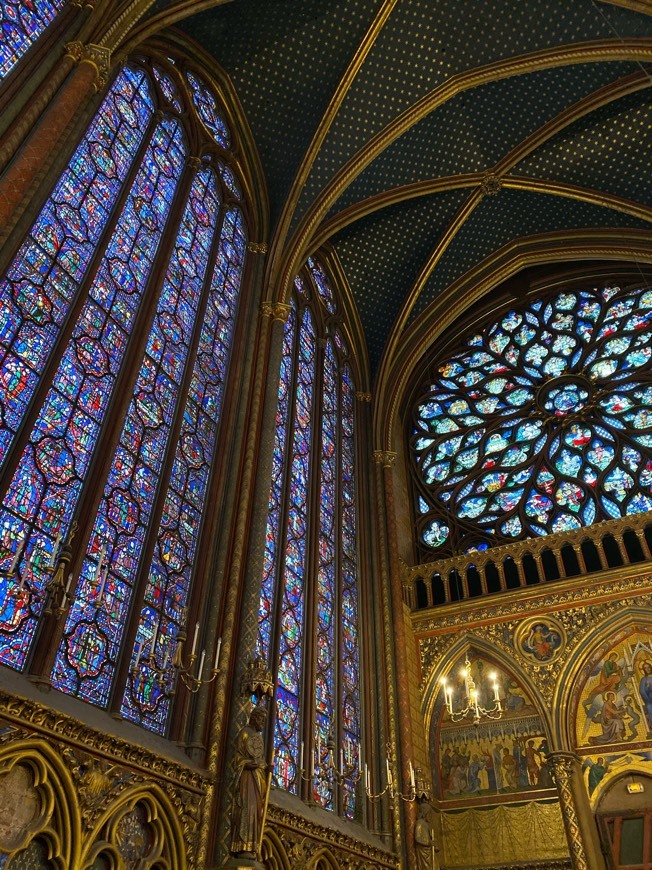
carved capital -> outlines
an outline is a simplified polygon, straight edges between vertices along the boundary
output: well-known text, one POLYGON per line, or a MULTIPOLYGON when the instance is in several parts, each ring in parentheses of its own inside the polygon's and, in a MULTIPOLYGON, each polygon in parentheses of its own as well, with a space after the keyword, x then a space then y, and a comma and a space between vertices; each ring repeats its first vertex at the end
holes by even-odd
POLYGON ((484 196, 497 194, 502 189, 503 183, 501 178, 493 173, 489 172, 484 175, 481 184, 481 191, 484 196))
POLYGON ((266 254, 268 250, 268 244, 264 243, 249 242, 247 245, 247 249, 250 253, 257 254, 266 254))
POLYGON ((383 465, 383 467, 388 468, 393 467, 397 455, 395 452, 376 450, 373 453, 373 459, 374 463, 383 465))
POLYGON ((284 323, 287 322, 292 306, 288 304, 269 302, 266 301, 261 304, 261 315, 264 317, 269 317, 273 320, 278 320, 284 323))
POLYGON ((66 44, 66 55, 72 58, 75 63, 80 63, 85 62, 90 64, 96 69, 96 77, 94 85, 97 91, 101 90, 107 83, 111 68, 111 51, 106 47, 90 43, 86 45, 78 41, 74 41, 66 44))
POLYGON ((189 156, 186 161, 186 165, 190 168, 194 170, 198 170, 201 166, 201 158, 196 156, 189 156))
POLYGON ((372 398, 372 394, 369 392, 356 391, 355 395, 358 400, 362 402, 371 402, 372 398))

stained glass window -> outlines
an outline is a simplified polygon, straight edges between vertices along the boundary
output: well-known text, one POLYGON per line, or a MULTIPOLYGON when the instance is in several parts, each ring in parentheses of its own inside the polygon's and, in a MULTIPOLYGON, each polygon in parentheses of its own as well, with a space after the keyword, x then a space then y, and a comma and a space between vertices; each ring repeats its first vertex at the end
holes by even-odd
POLYGON ((335 309, 335 296, 325 268, 313 258, 295 281, 296 293, 284 332, 258 630, 257 653, 277 672, 274 776, 276 785, 353 819, 355 814, 355 785, 360 764, 360 741, 357 538, 356 531, 354 408, 355 385, 340 327, 328 322, 335 309), (330 763, 344 769, 343 785, 337 786, 330 763), (314 507, 310 492, 319 492, 316 521, 310 521, 314 507), (316 662, 314 675, 306 671, 306 657, 316 662), (314 696, 314 706, 302 704, 301 697, 314 696), (311 564, 317 566, 313 581, 311 564))
POLYGON ((66 583, 72 598, 50 679, 54 688, 116 711, 152 730, 165 734, 175 683, 172 665, 179 632, 184 631, 215 454, 247 241, 243 213, 232 201, 239 183, 226 155, 205 135, 201 164, 187 167, 189 133, 202 135, 199 115, 180 117, 181 99, 173 71, 144 62, 120 70, 83 139, 0 284, 3 296, 1 336, 3 354, 0 445, 9 483, 0 508, 0 661, 18 669, 26 668, 49 597, 46 583, 73 527, 71 573, 66 583), (27 426, 22 444, 14 437, 27 426))
POLYGON ((652 509, 652 290, 569 289, 510 310, 467 337, 461 348, 435 365, 426 389, 417 401, 411 445, 414 465, 419 538, 433 552, 465 552, 468 547, 488 546, 530 536, 561 532, 652 509))
POLYGON ((0 81, 9 72, 54 19, 58 11, 64 7, 66 0, 0 0, 0 81))

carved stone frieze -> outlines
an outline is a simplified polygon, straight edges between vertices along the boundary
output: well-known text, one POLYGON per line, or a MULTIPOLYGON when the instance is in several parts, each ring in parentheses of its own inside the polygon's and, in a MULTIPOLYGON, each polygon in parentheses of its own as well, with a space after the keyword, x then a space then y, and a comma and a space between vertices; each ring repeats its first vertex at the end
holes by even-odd
POLYGON ((70 770, 72 780, 75 784, 75 799, 83 829, 87 834, 95 829, 101 815, 127 791, 155 783, 166 793, 179 819, 189 866, 196 866, 202 802, 210 782, 207 776, 189 766, 90 727, 79 721, 32 701, 0 691, 0 746, 15 744, 20 752, 19 741, 36 737, 45 739, 70 770))
POLYGON ((57 739, 82 746, 88 751, 147 773, 149 778, 159 777, 174 781, 194 791, 203 793, 209 780, 200 771, 109 734, 94 729, 82 722, 31 700, 12 695, 0 690, 0 720, 7 719, 9 725, 17 728, 16 735, 28 733, 28 726, 46 736, 50 742, 57 739))
POLYGON ((100 813, 126 788, 139 781, 144 781, 143 775, 137 776, 131 771, 120 765, 112 764, 104 759, 99 759, 76 747, 64 747, 60 755, 69 767, 76 783, 83 826, 88 830, 92 829, 100 813))
POLYGON ((268 826, 277 833, 284 845, 293 870, 301 870, 308 866, 311 856, 318 847, 328 846, 341 867, 350 870, 367 870, 371 868, 398 868, 398 861, 392 853, 375 847, 369 843, 345 834, 339 830, 322 825, 275 806, 270 803, 267 822, 268 826))

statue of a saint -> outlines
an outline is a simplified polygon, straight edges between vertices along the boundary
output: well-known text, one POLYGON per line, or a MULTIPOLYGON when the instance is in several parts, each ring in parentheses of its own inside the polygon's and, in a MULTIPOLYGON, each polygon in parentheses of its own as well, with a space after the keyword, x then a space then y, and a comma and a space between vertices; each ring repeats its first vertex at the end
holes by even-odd
POLYGON ((431 820, 432 808, 428 800, 420 799, 417 819, 414 832, 417 870, 439 870, 439 863, 435 854, 439 851, 436 845, 434 831, 431 820))
POLYGON ((265 707, 257 706, 252 710, 248 724, 242 729, 237 738, 234 758, 235 780, 235 791, 232 818, 232 830, 231 853, 237 857, 256 860, 260 841, 267 786, 265 748, 262 733, 266 723, 267 711, 265 707))

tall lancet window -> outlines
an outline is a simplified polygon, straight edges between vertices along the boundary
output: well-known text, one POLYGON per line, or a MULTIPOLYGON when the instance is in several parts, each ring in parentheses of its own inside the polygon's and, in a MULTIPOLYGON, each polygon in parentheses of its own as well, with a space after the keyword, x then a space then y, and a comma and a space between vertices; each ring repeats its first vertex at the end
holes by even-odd
POLYGON ((0 81, 9 73, 20 59, 42 34, 58 13, 66 4, 66 0, 0 0, 0 81))
POLYGON ((274 740, 276 752, 274 778, 278 786, 301 796, 302 775, 313 800, 351 819, 355 813, 355 784, 360 764, 360 696, 355 445, 355 393, 353 365, 343 334, 335 294, 323 266, 312 258, 296 280, 291 311, 285 327, 278 402, 262 590, 259 617, 258 653, 277 675, 274 740))
POLYGON ((228 131, 210 87, 198 73, 164 60, 137 60, 121 70, 1 282, 0 457, 0 662, 19 670, 30 669, 35 659, 48 662, 47 675, 54 688, 113 711, 158 733, 166 733, 176 676, 173 665, 179 632, 186 629, 192 586, 200 583, 198 554, 206 545, 202 516, 214 485, 212 474, 246 247, 245 220, 228 131), (61 556, 68 555, 64 590, 52 590, 61 556))

